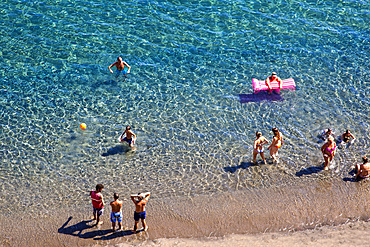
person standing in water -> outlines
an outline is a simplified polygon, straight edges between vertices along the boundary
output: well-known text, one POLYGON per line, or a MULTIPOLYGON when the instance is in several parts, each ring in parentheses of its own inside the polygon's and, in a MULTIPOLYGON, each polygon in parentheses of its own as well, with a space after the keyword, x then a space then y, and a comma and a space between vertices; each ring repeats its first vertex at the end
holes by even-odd
POLYGON ((140 193, 137 195, 131 195, 131 199, 134 203, 135 204, 134 221, 135 221, 134 226, 133 232, 136 233, 138 226, 140 218, 142 223, 142 224, 144 232, 145 231, 147 231, 148 227, 145 220, 146 218, 146 214, 145 207, 147 203, 150 196, 150 192, 145 192, 147 193, 140 193))
POLYGON ((130 126, 127 126, 125 130, 122 134, 119 139, 121 143, 122 142, 124 141, 131 147, 133 147, 134 143, 135 145, 136 136, 132 131, 130 126), (125 135, 127 136, 123 138, 124 135, 125 135))
POLYGON ((347 129, 342 135, 341 138, 341 143, 342 145, 348 142, 350 142, 348 141, 352 138, 354 139, 349 143, 353 143, 354 142, 356 138, 355 138, 351 132, 350 134, 350 130, 347 129))
POLYGON ((279 148, 283 145, 283 137, 282 135, 276 127, 272 128, 272 130, 274 136, 271 144, 268 148, 269 151, 270 149, 270 154, 273 159, 273 163, 274 162, 278 163, 277 156, 279 148))
POLYGON ((117 70, 116 77, 117 77, 121 74, 123 74, 126 78, 128 73, 129 75, 131 67, 132 66, 128 65, 125 61, 123 61, 121 57, 118 57, 116 62, 115 62, 108 67, 110 73, 114 73, 113 72, 111 68, 115 66, 116 66, 117 70), (128 68, 127 72, 125 71, 125 67, 129 67, 128 68))
POLYGON ((264 153, 263 145, 268 143, 268 140, 264 137, 263 137, 261 132, 257 131, 256 134, 256 140, 254 141, 253 150, 253 163, 256 164, 256 158, 259 153, 261 157, 264 162, 265 165, 266 163, 266 162, 263 151, 264 153))
POLYGON ((324 170, 328 170, 329 168, 329 164, 333 159, 335 155, 336 149, 336 145, 334 141, 334 137, 329 135, 328 140, 321 148, 321 152, 323 153, 324 161, 324 170))

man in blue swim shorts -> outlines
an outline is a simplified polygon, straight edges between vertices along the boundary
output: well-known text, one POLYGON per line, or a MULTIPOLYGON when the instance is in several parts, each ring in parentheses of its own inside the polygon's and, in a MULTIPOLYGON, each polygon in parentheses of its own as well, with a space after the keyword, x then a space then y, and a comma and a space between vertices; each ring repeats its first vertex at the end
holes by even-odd
POLYGON ((113 196, 114 198, 114 202, 113 200, 110 204, 112 208, 111 216, 112 228, 113 233, 115 230, 116 221, 118 221, 118 230, 122 230, 122 224, 121 226, 122 219, 122 215, 121 208, 122 210, 123 201, 119 200, 118 201, 119 195, 116 193, 115 192, 113 196))
POLYGON ((146 203, 147 203, 150 196, 150 192, 146 192, 148 193, 140 193, 136 195, 131 195, 131 200, 134 202, 135 206, 134 219, 135 221, 134 228, 133 232, 136 233, 138 226, 140 218, 142 223, 143 228, 142 229, 143 231, 147 231, 148 227, 146 224, 145 217, 146 219, 146 213, 145 209, 146 203))
POLYGON ((113 73, 112 69, 110 68, 116 66, 117 70, 116 77, 117 77, 121 74, 123 74, 126 78, 128 73, 129 75, 131 67, 132 66, 128 65, 125 61, 123 61, 121 57, 118 57, 116 62, 115 62, 111 65, 108 68, 111 73, 113 73), (125 71, 125 67, 129 67, 128 68, 127 72, 125 71))
POLYGON ((133 147, 134 143, 135 145, 136 136, 132 131, 130 126, 126 126, 126 128, 124 132, 122 134, 119 139, 121 143, 122 142, 124 141, 131 147, 133 147), (123 138, 124 135, 126 135, 127 136, 123 138))

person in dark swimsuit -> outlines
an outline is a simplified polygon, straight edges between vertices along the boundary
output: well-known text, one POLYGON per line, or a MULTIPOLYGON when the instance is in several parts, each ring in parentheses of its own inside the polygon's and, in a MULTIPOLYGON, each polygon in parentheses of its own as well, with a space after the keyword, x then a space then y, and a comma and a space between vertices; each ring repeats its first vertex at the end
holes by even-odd
POLYGON ((329 168, 328 169, 329 164, 333 159, 335 155, 336 147, 336 143, 335 145, 334 138, 331 136, 329 136, 328 141, 322 146, 321 150, 323 154, 324 160, 324 170, 328 170, 329 168))
POLYGON ((350 132, 347 128, 346 132, 343 133, 341 137, 341 144, 344 144, 349 142, 352 137, 354 139, 350 142, 353 143, 356 138, 351 134, 353 133, 350 133, 350 132))

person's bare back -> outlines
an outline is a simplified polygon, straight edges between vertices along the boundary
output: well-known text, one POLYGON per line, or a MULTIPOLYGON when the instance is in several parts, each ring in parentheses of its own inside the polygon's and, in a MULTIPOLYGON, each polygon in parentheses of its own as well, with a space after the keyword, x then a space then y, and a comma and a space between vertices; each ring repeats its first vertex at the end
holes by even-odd
POLYGON ((114 200, 116 201, 112 201, 110 204, 112 208, 112 212, 115 213, 116 213, 120 212, 123 204, 123 201, 119 200, 114 200))
POLYGON ((135 196, 131 196, 132 199, 135 204, 135 212, 140 213, 145 211, 145 208, 146 204, 148 201, 150 194, 151 193, 146 193, 145 196, 146 197, 143 196, 140 198, 145 197, 142 199, 139 199, 139 201, 137 201, 134 199, 132 198, 135 196))

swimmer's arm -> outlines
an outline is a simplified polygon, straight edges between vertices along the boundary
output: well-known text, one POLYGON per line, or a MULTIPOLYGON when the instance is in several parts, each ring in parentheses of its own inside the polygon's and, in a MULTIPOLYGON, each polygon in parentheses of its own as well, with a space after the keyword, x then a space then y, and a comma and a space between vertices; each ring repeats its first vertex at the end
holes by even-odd
POLYGON ((122 138, 125 133, 126 133, 126 129, 119 138, 119 142, 120 141, 124 140, 122 138))
POLYGON ((270 90, 271 90, 270 79, 269 77, 268 77, 265 82, 270 90))
POLYGON ((127 72, 128 73, 130 73, 131 66, 126 63, 127 62, 123 61, 124 65, 128 67, 129 68, 127 72))
POLYGON ((136 136, 131 130, 131 134, 133 135, 133 144, 135 144, 136 136))
POLYGON ((113 70, 112 72, 111 67, 115 66, 116 64, 116 62, 114 63, 108 67, 109 70, 112 74, 113 72, 113 70))
POLYGON ((321 152, 324 153, 324 149, 325 149, 327 144, 325 143, 321 148, 321 152))
POLYGON ((102 205, 105 206, 105 203, 102 195, 101 194, 102 205))
POLYGON ((146 192, 145 194, 144 192, 145 198, 142 200, 148 201, 149 198, 151 193, 150 192, 146 192))
POLYGON ((351 137, 354 139, 350 142, 353 143, 356 139, 351 133, 351 137))
POLYGON ((255 151, 256 149, 257 151, 257 145, 256 144, 257 140, 255 140, 254 143, 253 147, 255 151))
POLYGON ((136 195, 131 195, 131 199, 134 203, 136 206, 137 202, 134 198, 138 196, 136 195))

